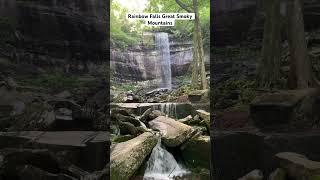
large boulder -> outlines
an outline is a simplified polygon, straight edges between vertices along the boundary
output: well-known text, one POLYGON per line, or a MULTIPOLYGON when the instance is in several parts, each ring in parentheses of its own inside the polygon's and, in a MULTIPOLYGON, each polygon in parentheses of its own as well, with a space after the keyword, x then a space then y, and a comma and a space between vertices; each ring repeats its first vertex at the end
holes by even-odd
POLYGON ((191 138, 181 149, 182 149, 182 155, 184 159, 189 166, 196 167, 202 167, 208 169, 210 169, 210 143, 210 136, 199 136, 191 138))
POLYGON ((276 154, 282 152, 294 152, 305 155, 309 158, 315 161, 320 161, 320 143, 318 140, 320 137, 320 132, 318 131, 301 132, 263 133, 251 130, 252 131, 212 131, 211 136, 211 142, 212 166, 218 168, 213 175, 214 178, 222 178, 228 180, 232 180, 240 177, 254 169, 261 169, 265 175, 271 174, 275 169, 279 167, 279 162, 275 157, 276 154), (234 167, 230 170, 230 164, 234 167))
POLYGON ((190 102, 194 103, 201 102, 209 101, 210 97, 209 99, 209 90, 207 89, 205 90, 199 90, 193 91, 188 94, 188 98, 190 102))
POLYGON ((288 174, 289 177, 295 179, 306 179, 315 180, 320 178, 320 162, 313 161, 308 159, 306 156, 299 154, 291 152, 282 152, 277 154, 276 153, 276 157, 279 161, 280 165, 283 169, 285 169, 288 174))
POLYGON ((111 147, 111 151, 110 160, 111 163, 110 168, 110 172, 111 180, 127 180, 137 171, 144 161, 146 157, 150 154, 157 143, 158 139, 157 135, 149 132, 146 132, 137 137, 132 139, 125 142, 119 143, 111 147))
POLYGON ((277 168, 276 170, 271 173, 268 179, 269 180, 286 180, 286 176, 287 176, 286 172, 282 169, 281 168, 277 168))
POLYGON ((160 132, 162 136, 162 142, 167 146, 172 147, 176 147, 180 145, 193 136, 196 131, 190 126, 187 125, 177 121, 171 118, 163 116, 160 116, 155 119, 149 122, 149 125, 152 129, 160 131, 160 132))
POLYGON ((239 180, 263 180, 263 175, 262 171, 255 169, 257 170, 254 170, 250 172, 244 176, 238 179, 239 180))
POLYGON ((274 129, 275 126, 278 130, 280 125, 281 126, 292 128, 302 128, 311 127, 317 124, 320 116, 319 108, 320 96, 320 91, 317 89, 305 89, 301 90, 295 90, 281 91, 272 93, 268 93, 258 97, 253 101, 250 107, 250 116, 253 120, 256 126, 262 129, 274 129))
POLYGON ((210 128, 210 113, 203 110, 196 110, 196 111, 201 118, 202 119, 204 120, 207 127, 208 128, 210 128))

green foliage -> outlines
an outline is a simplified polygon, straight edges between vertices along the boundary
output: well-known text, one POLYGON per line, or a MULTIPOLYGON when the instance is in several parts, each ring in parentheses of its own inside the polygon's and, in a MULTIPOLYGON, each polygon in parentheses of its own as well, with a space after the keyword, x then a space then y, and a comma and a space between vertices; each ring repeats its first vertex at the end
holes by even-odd
POLYGON ((111 44, 112 46, 120 48, 126 48, 130 46, 138 44, 141 38, 141 30, 140 23, 139 21, 129 22, 126 18, 126 14, 128 10, 120 5, 120 4, 113 0, 111 4, 110 22, 110 26, 111 44))
POLYGON ((244 77, 240 77, 239 79, 231 78, 226 81, 223 83, 219 84, 219 86, 215 88, 212 94, 212 98, 216 105, 217 104, 222 104, 228 101, 232 100, 232 104, 230 101, 230 105, 240 107, 238 108, 247 107, 247 105, 249 105, 252 100, 256 97, 256 93, 255 88, 256 90, 256 85, 254 80, 248 80, 244 77))
POLYGON ((114 89, 118 90, 116 91, 124 92, 131 91, 135 91, 139 88, 138 87, 135 83, 131 83, 130 82, 126 83, 119 83, 121 84, 117 83, 110 83, 113 84, 114 89))
MULTIPOLYGON (((122 6, 115 0, 111 1, 110 25, 111 43, 112 46, 120 48, 125 48, 139 44, 142 39, 142 33, 146 31, 158 31, 167 32, 173 34, 176 39, 180 40, 191 39, 194 31, 194 25, 193 21, 187 21, 181 20, 176 21, 174 27, 153 27, 143 26, 143 21, 128 21, 126 18, 126 14, 129 10, 122 6)), ((176 2, 175 0, 168 0, 164 1, 160 0, 150 0, 144 12, 147 13, 185 13, 186 11, 181 8, 176 2)), ((205 49, 208 49, 209 45, 210 37, 210 1, 206 0, 199 0, 199 12, 202 32, 205 49)), ((188 0, 181 0, 186 4, 192 9, 192 1, 188 0)))
MULTIPOLYGON (((200 21, 204 45, 204 47, 209 47, 210 41, 210 1, 208 0, 199 0, 198 3, 200 21)), ((168 32, 172 33, 175 37, 175 38, 183 40, 188 39, 192 39, 192 37, 194 30, 194 26, 193 21, 179 21, 179 20, 175 22, 175 26, 173 27, 160 27, 156 30, 168 32)), ((146 12, 161 13, 186 13, 186 11, 179 6, 176 2, 175 0, 165 0, 167 1, 159 0, 150 0, 149 6, 147 7, 146 12)), ((188 0, 180 0, 190 8, 188 9, 192 9, 192 1, 188 0)))

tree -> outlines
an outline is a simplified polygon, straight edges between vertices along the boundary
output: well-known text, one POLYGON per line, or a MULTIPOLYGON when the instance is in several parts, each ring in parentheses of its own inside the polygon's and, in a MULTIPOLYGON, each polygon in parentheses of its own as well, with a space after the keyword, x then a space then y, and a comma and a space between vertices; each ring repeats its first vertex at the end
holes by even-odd
POLYGON ((261 61, 259 65, 258 83, 260 87, 265 88, 272 88, 277 82, 280 76, 280 44, 281 42, 280 37, 281 33, 280 28, 281 30, 280 17, 280 0, 265 0, 264 5, 266 14, 266 18, 264 27, 263 44, 262 53, 262 57, 261 61))
POLYGON ((193 0, 193 4, 191 9, 189 6, 183 3, 183 2, 179 0, 175 0, 178 5, 185 10, 190 13, 194 12, 195 14, 194 27, 193 37, 194 51, 193 50, 194 59, 192 65, 192 84, 197 87, 198 81, 198 72, 200 72, 201 86, 202 89, 207 89, 207 84, 205 68, 204 56, 203 43, 201 29, 198 6, 198 2, 197 0, 193 0))
POLYGON ((138 21, 129 22, 126 18, 126 14, 129 10, 122 6, 116 1, 112 0, 111 2, 110 15, 110 35, 111 46, 114 47, 121 48, 125 48, 131 45, 135 45, 139 43, 140 37, 142 30, 140 26, 141 23, 138 21), (132 28, 127 28, 130 27, 132 28))
POLYGON ((305 38, 304 23, 302 9, 300 0, 291 0, 288 4, 287 8, 288 28, 288 37, 290 56, 290 69, 288 81, 288 86, 293 89, 296 88, 300 89, 303 88, 307 88, 315 85, 316 80, 312 76, 312 71, 310 59, 309 59, 307 50, 307 46, 305 38))

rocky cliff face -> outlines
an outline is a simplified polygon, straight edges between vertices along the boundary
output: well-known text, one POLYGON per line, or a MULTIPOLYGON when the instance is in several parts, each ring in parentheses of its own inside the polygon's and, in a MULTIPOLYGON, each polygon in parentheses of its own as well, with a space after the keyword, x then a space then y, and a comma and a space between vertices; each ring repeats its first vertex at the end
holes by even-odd
MULTIPOLYGON (((133 80, 137 81, 146 80, 151 80, 156 78, 160 70, 157 65, 158 63, 157 54, 157 50, 151 49, 139 48, 141 49, 128 49, 126 50, 112 49, 110 54, 111 58, 111 63, 110 67, 112 75, 115 80, 133 80)), ((191 62, 193 58, 192 53, 192 42, 177 42, 171 41, 170 46, 171 64, 171 68, 172 76, 180 76, 186 74, 189 68, 191 62)))
POLYGON ((58 0, 41 1, 37 0, 0 0, 0 24, 1 28, 0 39, 0 54, 20 63, 34 64, 41 67, 54 66, 63 67, 65 71, 88 71, 93 64, 97 64, 107 62, 107 40, 108 36, 106 32, 106 7, 106 3, 98 0, 70 0, 72 1, 58 0))
MULTIPOLYGON (((258 41, 260 42, 262 39, 264 23, 264 13, 262 9, 263 5, 261 0, 243 0, 239 1, 233 0, 227 0, 223 1, 219 1, 215 3, 213 13, 212 23, 215 27, 214 31, 215 35, 214 45, 221 46, 229 45, 238 43, 245 40, 258 41)), ((319 19, 320 14, 320 10, 319 8, 320 2, 316 0, 304 0, 303 6, 304 10, 304 18, 306 31, 311 31, 320 27, 320 22, 316 19, 319 19)))

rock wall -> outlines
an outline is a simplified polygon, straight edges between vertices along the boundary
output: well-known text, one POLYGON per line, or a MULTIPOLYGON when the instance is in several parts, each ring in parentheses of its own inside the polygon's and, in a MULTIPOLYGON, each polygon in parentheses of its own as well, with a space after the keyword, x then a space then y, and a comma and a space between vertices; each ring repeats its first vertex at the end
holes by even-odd
POLYGON ((46 1, 34 0, 0 0, 0 24, 1 28, 0 39, 0 54, 20 63, 34 64, 41 67, 48 67, 57 66, 62 67, 67 71, 88 71, 91 63, 98 64, 108 62, 107 57, 107 39, 108 37, 106 29, 107 9, 105 1, 95 0, 50 0, 46 1))
MULTIPOLYGON (((110 68, 112 73, 113 79, 121 81, 122 80, 135 80, 133 81, 151 80, 157 78, 160 70, 157 65, 157 51, 153 48, 149 49, 143 48, 137 48, 135 49, 128 49, 124 50, 116 49, 111 49, 111 61, 110 68)), ((172 76, 180 76, 186 74, 192 61, 193 57, 193 50, 191 42, 178 42, 170 41, 171 68, 172 76)))
MULTIPOLYGON (((214 45, 219 46, 224 46, 232 44, 236 44, 242 41, 247 40, 257 40, 261 42, 263 33, 264 25, 264 13, 262 9, 263 5, 261 0, 226 0, 224 1, 218 1, 213 4, 214 9, 213 12, 213 16, 216 18, 211 18, 211 22, 215 27, 214 31, 215 35, 214 45)), ((318 20, 320 15, 320 11, 319 7, 320 3, 318 0, 303 0, 303 9, 305 25, 306 30, 309 31, 316 29, 320 27, 320 23, 318 20)))

